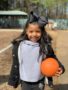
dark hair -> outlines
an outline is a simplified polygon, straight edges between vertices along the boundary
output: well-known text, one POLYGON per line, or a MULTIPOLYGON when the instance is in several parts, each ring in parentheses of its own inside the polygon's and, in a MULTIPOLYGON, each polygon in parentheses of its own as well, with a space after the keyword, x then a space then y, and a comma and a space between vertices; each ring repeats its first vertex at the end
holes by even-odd
MULTIPOLYGON (((41 31, 41 37, 38 42, 40 46, 40 54, 45 53, 43 54, 47 54, 47 48, 44 47, 51 43, 51 37, 46 33, 48 32, 46 32, 44 27, 39 26, 39 27, 41 31)), ((30 23, 27 22, 23 31, 19 37, 14 40, 19 42, 24 40, 28 40, 28 36, 26 34, 26 30, 29 24, 32 24, 36 22, 30 23)), ((36 23, 37 25, 37 22, 36 23)))
MULTIPOLYGON (((45 30, 46 21, 44 22, 44 21, 42 22, 42 19, 40 18, 40 20, 38 20, 37 16, 33 16, 30 18, 30 15, 26 23, 26 25, 25 25, 23 33, 21 33, 21 35, 17 38, 19 41, 28 40, 28 36, 26 35, 26 30, 28 28, 29 24, 38 24, 41 31, 41 37, 38 42, 40 46, 40 54, 43 54, 44 53, 44 54, 47 54, 47 48, 44 47, 47 46, 47 44, 51 43, 51 37, 47 33, 45 30), (38 21, 40 21, 38 22, 38 21)), ((15 41, 16 41, 16 40, 15 41)))

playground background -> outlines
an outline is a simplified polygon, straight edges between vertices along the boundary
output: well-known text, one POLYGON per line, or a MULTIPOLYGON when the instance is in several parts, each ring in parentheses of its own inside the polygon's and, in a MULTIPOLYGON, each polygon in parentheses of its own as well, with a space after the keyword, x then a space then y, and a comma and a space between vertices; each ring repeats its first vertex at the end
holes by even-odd
MULTIPOLYGON (((11 49, 12 51, 11 42, 12 40, 20 35, 21 32, 20 31, 16 29, 17 30, 11 30, 7 29, 9 30, 2 30, 4 29, 0 30, 0 90, 17 90, 21 87, 19 87, 16 89, 14 89, 9 86, 8 85, 7 83, 9 75, 11 69, 12 61, 12 54, 10 53, 12 53, 11 49)), ((50 89, 50 88, 46 86, 45 89, 48 90, 68 90, 68 71, 67 73, 68 69, 68 60, 67 62, 68 56, 68 39, 67 41, 68 37, 68 31, 66 30, 57 30, 53 31, 55 30, 51 30, 47 32, 52 36, 53 39, 52 44, 53 42, 53 47, 58 58, 62 63, 65 67, 66 70, 64 74, 57 78, 58 77, 54 77, 54 89, 50 89)))

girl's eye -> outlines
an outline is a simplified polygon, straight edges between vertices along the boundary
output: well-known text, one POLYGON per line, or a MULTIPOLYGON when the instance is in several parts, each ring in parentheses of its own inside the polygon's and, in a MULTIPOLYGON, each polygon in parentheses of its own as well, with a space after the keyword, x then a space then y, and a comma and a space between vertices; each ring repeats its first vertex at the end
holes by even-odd
POLYGON ((35 31, 38 33, 40 33, 40 31, 35 31))
POLYGON ((33 31, 30 31, 30 33, 33 33, 33 31))
POLYGON ((30 31, 30 33, 36 32, 34 33, 40 33, 40 31, 30 31))

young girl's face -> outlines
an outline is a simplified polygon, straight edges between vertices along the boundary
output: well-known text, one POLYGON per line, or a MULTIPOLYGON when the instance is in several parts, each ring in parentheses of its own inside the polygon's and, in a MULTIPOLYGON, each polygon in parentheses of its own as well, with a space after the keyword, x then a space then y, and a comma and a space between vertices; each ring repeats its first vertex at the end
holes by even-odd
POLYGON ((29 24, 26 30, 26 34, 27 34, 29 40, 33 42, 37 42, 41 37, 41 31, 38 24, 29 24))

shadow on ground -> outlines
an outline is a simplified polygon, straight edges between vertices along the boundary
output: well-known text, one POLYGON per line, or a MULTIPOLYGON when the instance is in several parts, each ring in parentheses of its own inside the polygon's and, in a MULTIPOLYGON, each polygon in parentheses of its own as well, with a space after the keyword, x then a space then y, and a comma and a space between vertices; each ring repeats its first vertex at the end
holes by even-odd
POLYGON ((9 75, 3 75, 1 76, 0 74, 0 84, 2 84, 8 81, 9 75))
POLYGON ((58 84, 60 85, 55 85, 54 88, 54 90, 68 90, 68 84, 58 84))
MULTIPOLYGON (((58 84, 53 86, 55 87, 52 89, 46 89, 49 90, 68 90, 68 84, 58 84)), ((1 76, 0 74, 0 85, 4 83, 8 82, 9 75, 3 75, 1 76)))

